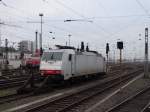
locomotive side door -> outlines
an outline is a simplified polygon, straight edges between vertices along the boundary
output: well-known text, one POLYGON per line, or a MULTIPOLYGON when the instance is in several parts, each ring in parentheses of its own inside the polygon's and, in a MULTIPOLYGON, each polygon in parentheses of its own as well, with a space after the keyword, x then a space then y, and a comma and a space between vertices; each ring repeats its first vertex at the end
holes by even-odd
POLYGON ((72 54, 69 54, 68 57, 68 71, 70 76, 72 76, 72 54))
POLYGON ((75 54, 69 54, 68 60, 69 62, 68 63, 68 67, 69 71, 68 71, 70 75, 70 77, 74 76, 75 74, 75 54))
POLYGON ((72 77, 72 54, 67 54, 65 58, 67 60, 65 61, 64 62, 64 67, 65 71, 64 69, 65 73, 64 72, 65 75, 65 79, 70 79, 68 78, 72 77))

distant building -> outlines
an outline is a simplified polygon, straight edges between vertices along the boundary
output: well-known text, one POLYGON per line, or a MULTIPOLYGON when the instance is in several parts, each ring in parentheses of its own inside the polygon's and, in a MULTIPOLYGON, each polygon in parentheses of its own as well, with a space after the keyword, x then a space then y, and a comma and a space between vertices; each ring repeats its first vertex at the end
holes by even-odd
POLYGON ((28 40, 23 40, 25 41, 21 41, 19 44, 19 51, 26 53, 33 53, 33 42, 28 40))

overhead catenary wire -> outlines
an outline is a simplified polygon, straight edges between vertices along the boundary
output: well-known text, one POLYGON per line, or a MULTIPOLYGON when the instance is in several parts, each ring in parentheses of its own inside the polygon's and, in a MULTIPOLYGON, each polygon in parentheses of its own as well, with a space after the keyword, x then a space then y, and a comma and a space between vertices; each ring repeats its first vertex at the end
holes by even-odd
MULTIPOLYGON (((81 20, 81 21, 88 21, 88 22, 91 22, 90 20, 83 16, 83 15, 77 12, 78 12, 67 6, 67 5, 64 4, 61 2, 60 1, 54 1, 60 5, 63 5, 63 7, 65 7, 65 9, 67 9, 67 10, 69 9, 69 10, 71 10, 71 13, 73 11, 73 13, 74 13, 80 17, 81 17, 81 18, 78 18, 77 20, 81 20), (81 16, 82 16, 82 17, 81 16), (82 19, 81 19, 82 18, 82 19), (85 19, 86 18, 86 19, 85 19)), ((63 30, 64 28, 63 29, 59 27, 54 26, 54 28, 58 29, 57 29, 62 31, 62 30, 64 31, 66 31, 66 30, 63 30)), ((100 27, 103 32, 104 28, 101 27, 101 26, 99 26, 96 24, 95 27, 98 27, 99 28, 100 27)), ((82 37, 81 34, 79 34, 77 32, 75 33, 76 36, 76 34, 79 35, 81 37, 82 37)), ((46 1, 47 4, 49 4, 49 2, 48 1, 46 1)), ((70 25, 67 25, 67 27, 70 25)), ((69 31, 69 32, 72 32, 72 31, 69 31)), ((43 0, 45 2, 45 0, 43 0)), ((95 33, 93 33, 94 35, 95 33)), ((64 21, 65 19, 63 20, 64 21)), ((79 22, 81 22, 79 21, 79 22)), ((68 31, 66 33, 68 32, 68 31)), ((71 19, 72 20, 72 19, 71 19)), ((76 19, 75 20, 76 20, 76 19)), ((73 33, 74 34, 74 33, 73 33)))
POLYGON ((8 5, 4 2, 2 1, 4 0, 0 0, 0 3, 6 7, 8 7, 8 5))
MULTIPOLYGON (((79 13, 73 9, 64 4, 58 0, 57 1, 57 3, 61 5, 65 8, 70 11, 82 18, 87 19, 93 19, 93 18, 96 19, 101 19, 101 17, 99 18, 95 17, 91 18, 88 18, 83 15, 79 13), (71 9, 72 10, 70 10, 70 9, 71 9)), ((108 19, 119 18, 124 18, 138 16, 136 17, 141 17, 141 15, 126 15, 128 16, 124 15, 126 16, 114 16, 102 17, 103 18, 107 19, 110 18, 108 19)), ((108 31, 107 31, 99 25, 97 24, 95 24, 96 27, 101 29, 102 30, 107 34, 109 34, 109 37, 113 37, 111 36, 120 32, 115 33, 117 32, 113 33, 108 33, 108 31)), ((55 0, 55 2, 56 2, 56 1, 55 0)), ((104 8, 104 7, 103 6, 103 8, 104 8)), ((120 29, 120 28, 119 27, 119 29, 120 29)))
POLYGON ((143 5, 139 0, 135 0, 137 3, 148 16, 150 16, 149 12, 143 5))
MULTIPOLYGON (((58 29, 62 31, 62 30, 67 33, 67 31, 62 28, 56 27, 55 25, 53 28, 55 27, 55 29, 58 29)), ((23 13, 25 12, 14 7, 13 8, 13 9, 21 13, 23 13)), ((19 19, 21 17, 22 19, 26 19, 24 18, 26 17, 19 16, 19 19)), ((25 29, 30 30, 27 28, 23 27, 23 29, 25 29)), ((27 20, 25 20, 24 21, 20 21, 23 22, 27 20)), ((10 14, 11 14, 11 13, 10 12, 10 14)), ((30 17, 30 19, 31 19, 31 18, 30 17)), ((32 17, 32 19, 33 19, 33 18, 32 17)), ((56 20, 55 19, 55 21, 56 21, 56 20)), ((63 20, 62 21, 63 23, 63 20)))
POLYGON ((105 14, 110 16, 110 14, 103 5, 100 1, 101 0, 96 0, 96 1, 101 8, 103 8, 103 10, 107 13, 105 14))
POLYGON ((18 28, 23 28, 21 26, 10 24, 2 22, 3 23, 0 22, 1 25, 5 25, 6 26, 18 28))
MULTIPOLYGON (((4 37, 7 35, 10 35, 7 37, 15 38, 17 38, 21 40, 24 39, 22 40, 26 40, 30 38, 31 40, 31 36, 27 35, 28 34, 23 34, 19 35, 13 32, 10 32, 10 31, 6 33, 3 33, 4 37), (28 38, 27 39, 27 37, 28 37, 28 38)), ((34 36, 35 35, 33 35, 32 40, 34 36)), ((11 38, 7 38, 9 39, 11 38)))
MULTIPOLYGON (((53 28, 55 27, 55 29, 58 29, 65 32, 67 34, 68 32, 72 32, 72 31, 66 31, 66 29, 55 26, 53 28)), ((24 20, 24 21, 21 22, 24 22, 25 21, 25 17, 22 17, 22 16, 18 16, 19 15, 15 16, 17 19, 19 18, 20 19, 20 17, 21 17, 22 20, 24 20), (19 17, 17 18, 17 17, 19 17)), ((27 30, 30 30, 28 28, 25 28, 25 26, 22 29, 26 30, 27 29, 27 30)), ((21 38, 21 36, 18 36, 19 38, 18 39, 25 39, 25 38, 21 38)), ((31 37, 31 36, 26 36, 26 37, 31 37)), ((50 26, 48 26, 48 30, 50 26)), ((76 33, 75 34, 73 33, 74 35, 76 35, 76 33)), ((12 37, 15 37, 15 36, 12 36, 12 37)), ((25 36, 22 36, 25 37, 25 36)), ((18 11, 18 10, 17 10, 18 11)), ((20 11, 19 12, 20 12, 20 11)), ((11 14, 11 13, 10 13, 11 14)), ((63 21, 62 21, 63 22, 63 21)), ((14 23, 14 22, 13 22, 14 23)), ((5 35, 6 35, 6 34, 5 35)), ((78 34, 77 35, 78 35, 78 34)))
MULTIPOLYGON (((73 12, 75 14, 85 19, 89 19, 83 15, 84 16, 68 6, 66 5, 61 2, 59 0, 55 0, 55 2, 59 3, 60 5, 64 6, 64 8, 68 9, 70 11, 73 12)), ((94 23, 91 23, 94 24, 97 28, 99 28, 104 31, 105 33, 108 33, 111 36, 112 33, 109 33, 109 32, 99 25, 94 23)), ((128 17, 131 17, 132 15, 131 16, 128 16, 128 17)), ((141 15, 138 16, 141 17, 141 15)), ((123 16, 120 16, 120 17, 123 17, 123 16)), ((146 11, 146 10, 145 10, 146 11)), ((133 15, 134 16, 134 15, 133 15)), ((119 17, 119 16, 118 16, 119 17)), ((125 16, 124 16, 125 17, 125 16)), ((127 16, 126 16, 127 17, 127 16)))
POLYGON ((67 36, 68 32, 72 34, 73 35, 75 35, 79 37, 83 37, 82 36, 79 32, 75 32, 75 33, 70 30, 63 28, 62 29, 59 25, 59 27, 57 26, 46 24, 45 25, 60 31, 63 32, 64 32, 67 36))
MULTIPOLYGON (((26 13, 28 18, 31 18, 31 14, 28 13, 28 15, 27 12, 24 11, 24 10, 22 10, 15 7, 14 6, 10 5, 10 1, 9 1, 9 4, 8 3, 5 3, 5 5, 4 6, 8 8, 15 10, 15 11, 19 12, 21 14, 25 15, 26 13), (29 16, 30 15, 30 16, 29 16)), ((12 4, 12 2, 11 3, 12 4)), ((2 0, 1 0, 2 1, 2 0)), ((4 2, 3 2, 4 3, 4 2)))
POLYGON ((115 18, 116 20, 116 18, 120 19, 123 18, 128 18, 139 17, 143 17, 141 18, 146 17, 148 16, 144 14, 140 14, 138 15, 123 15, 109 16, 101 16, 89 17, 91 19, 111 19, 115 18))
POLYGON ((72 12, 80 17, 81 17, 85 19, 86 19, 86 17, 73 9, 63 3, 58 0, 54 0, 54 1, 68 10, 72 12))
MULTIPOLYGON (((103 19, 119 18, 120 19, 120 18, 127 18, 125 16, 124 17, 123 16, 121 17, 121 16, 118 16, 118 17, 117 16, 108 16, 108 17, 96 17, 94 19, 101 19, 102 18, 103 19)), ((54 28, 59 29, 59 31, 63 31, 64 30, 64 33, 70 32, 70 30, 66 30, 65 28, 62 27, 59 28, 59 26, 56 25, 56 27, 54 28), (57 28, 56 27, 57 27, 57 28)), ((51 25, 45 25, 44 27, 45 27, 45 29, 50 29, 51 25)), ((107 30, 105 30, 105 28, 103 30, 105 30, 104 32, 108 34, 111 34, 111 33, 108 33, 108 31, 107 30), (106 32, 105 31, 106 31, 106 32)), ((80 15, 83 15, 83 17, 85 16, 79 12, 78 12, 75 10, 75 12, 79 13, 80 15)), ((102 26, 100 24, 97 25, 98 28, 102 26)), ((87 18, 87 17, 85 17, 86 19, 89 19, 89 17, 87 18)), ((50 22, 50 20, 47 21, 45 22, 50 22)), ((128 17, 132 17, 132 15, 130 16, 130 15, 128 17)), ((80 19, 81 16, 79 16, 79 18, 78 19, 80 19)), ((22 19, 25 18, 24 16, 22 19)), ((76 32, 74 31, 75 34, 76 32)), ((46 2, 48 2, 48 0, 46 2)), ((140 17, 140 15, 138 17, 140 17)), ((28 29, 27 27, 26 29, 28 29)), ((61 2, 60 0, 59 1, 61 2)), ((47 24, 47 23, 44 23, 47 24)), ((34 28, 33 31, 34 31, 34 28)), ((102 29, 100 28, 102 30, 102 29)), ((67 5, 66 5, 67 6, 67 5)), ((18 8, 17 8, 18 9, 18 8)), ((74 10, 74 9, 73 9, 74 10)), ((70 11, 70 10, 69 10, 70 11)), ((71 11, 72 12, 72 11, 71 11)), ((77 14, 76 14, 77 15, 77 14)), ((33 18, 32 18, 33 19, 33 18)), ((76 18, 75 18, 76 19, 76 18)), ((83 18, 84 19, 84 18, 83 18)), ((91 19, 91 18, 90 18, 91 19)), ((60 20, 61 21, 61 20, 60 20)), ((73 32, 73 31, 72 31, 73 32)), ((78 32, 77 33, 78 33, 78 32)))
MULTIPOLYGON (((55 2, 59 4, 68 10, 82 18, 86 20, 90 20, 89 19, 75 10, 66 5, 58 0, 55 0, 55 2)), ((97 24, 96 25, 93 21, 91 24, 92 24, 99 29, 105 32, 106 33, 112 34, 110 33, 101 26, 97 24)))
MULTIPOLYGON (((118 18, 120 19, 122 17, 123 17, 123 16, 112 16, 111 15, 110 11, 108 11, 108 6, 106 11, 106 9, 100 1, 101 0, 97 0, 98 4, 102 9, 103 7, 104 12, 105 10, 106 15, 109 15, 106 17, 95 17, 92 19, 111 19, 116 23, 117 23, 119 22, 115 19, 118 18)), ((111 38, 113 35, 114 34, 119 32, 117 32, 110 34, 111 38)), ((118 26, 119 30, 120 29, 122 28, 118 26)), ((125 17, 126 17, 128 16, 124 16, 125 17)))
MULTIPOLYGON (((64 8, 69 9, 73 11, 76 15, 81 15, 78 17, 82 16, 82 18, 85 16, 83 16, 76 11, 75 11, 66 5, 65 5, 62 3, 58 1, 54 1, 59 5, 63 5, 63 7, 66 7, 64 8)), ((54 28, 60 31, 66 32, 64 33, 73 32, 71 30, 67 30, 63 28, 60 28, 60 25, 59 27, 57 26, 53 26, 49 25, 49 26, 54 28)), ((67 19, 66 18, 62 19, 58 19, 52 20, 53 21, 59 22, 57 21, 61 22, 59 21, 63 22, 67 19)), ((85 19, 78 18, 74 20, 79 20, 84 22, 85 19)), ((46 19, 45 19, 47 23, 50 23, 51 21, 50 19, 49 21, 47 17, 46 19)), ((43 0, 41 1, 45 2, 50 5, 49 1, 43 0)), ((73 33, 79 35, 81 35, 77 33, 77 32, 73 33)), ((88 19, 85 20, 89 21, 88 19)), ((68 24, 67 27, 69 26, 68 24)), ((55 6, 55 8, 56 8, 56 7, 55 6)), ((72 19, 71 18, 71 20, 72 20, 72 19)), ((92 21, 90 21, 90 22, 91 22, 92 21)))
MULTIPOLYGON (((34 30, 29 28, 28 26, 28 28, 16 25, 3 22, 0 22, 0 25, 9 26, 9 28, 12 28, 10 29, 14 28, 18 28, 18 29, 26 31, 26 30, 30 31, 28 30, 33 31, 31 30, 35 31, 34 30)), ((27 34, 29 34, 28 32, 27 34)))
POLYGON ((122 31, 126 30, 132 26, 135 26, 133 25, 137 24, 138 21, 138 24, 140 19, 138 18, 136 18, 130 22, 132 24, 127 24, 125 27, 121 28, 117 31, 112 34, 112 37, 117 36, 117 34, 121 33, 122 31))
MULTIPOLYGON (((31 31, 31 29, 30 28, 26 28, 18 25, 19 25, 9 24, 9 22, 6 23, 6 22, 1 23, 2 25, 6 25, 11 27, 16 27, 16 28, 26 29, 26 30, 30 30, 31 31)), ((16 8, 7 4, 7 7, 15 10, 21 13, 25 13, 25 12, 17 9, 17 8, 16 8), (9 7, 8 6, 9 6, 9 7)), ((23 19, 22 20, 24 20, 24 23, 26 20, 25 20, 25 17, 16 15, 14 17, 17 17, 18 20, 18 17, 23 19)), ((9 15, 12 15, 12 13, 9 13, 9 15)), ((12 22, 15 23, 13 21, 12 22)), ((17 21, 18 24, 18 21, 17 21)), ((22 21, 23 22, 23 21, 22 21)))

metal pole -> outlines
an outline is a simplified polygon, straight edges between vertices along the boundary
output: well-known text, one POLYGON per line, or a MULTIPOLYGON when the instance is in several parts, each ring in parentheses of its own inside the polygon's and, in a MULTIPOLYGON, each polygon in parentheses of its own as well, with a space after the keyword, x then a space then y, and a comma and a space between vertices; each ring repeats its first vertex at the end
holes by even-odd
POLYGON ((42 47, 42 15, 41 17, 41 49, 42 47))
POLYGON ((106 55, 107 59, 106 68, 106 72, 108 72, 108 52, 106 55))
POLYGON ((69 39, 69 47, 70 45, 70 40, 71 34, 68 35, 69 39))
POLYGON ((120 65, 121 67, 122 59, 122 49, 120 49, 120 65))
POLYGON ((39 42, 40 50, 42 45, 41 42, 42 38, 41 37, 41 32, 39 35, 39 42))
POLYGON ((1 19, 0 21, 0 49, 1 47, 2 42, 1 39, 1 19))
POLYGON ((148 28, 145 28, 145 58, 144 71, 144 77, 149 77, 148 70, 148 28))
POLYGON ((2 53, 2 39, 1 26, 1 18, 0 20, 0 53, 2 53))
MULTIPOLYGON (((120 70, 122 70, 122 49, 120 49, 120 70)), ((121 86, 122 78, 122 74, 120 77, 120 84, 121 86)), ((120 86, 120 92, 122 88, 120 86)))
POLYGON ((38 46, 38 42, 37 37, 38 39, 37 35, 38 37, 38 32, 36 31, 35 33, 36 37, 35 42, 36 46, 35 44, 35 52, 37 52, 38 46))
POLYGON ((5 69, 9 68, 8 67, 8 39, 5 39, 5 51, 6 55, 5 60, 5 69))
POLYGON ((40 46, 40 50, 42 50, 42 29, 43 19, 42 21, 43 14, 41 12, 39 15, 41 18, 41 32, 40 39, 41 43, 40 46))
POLYGON ((114 47, 113 52, 113 58, 115 64, 115 44, 113 44, 113 49, 114 47))

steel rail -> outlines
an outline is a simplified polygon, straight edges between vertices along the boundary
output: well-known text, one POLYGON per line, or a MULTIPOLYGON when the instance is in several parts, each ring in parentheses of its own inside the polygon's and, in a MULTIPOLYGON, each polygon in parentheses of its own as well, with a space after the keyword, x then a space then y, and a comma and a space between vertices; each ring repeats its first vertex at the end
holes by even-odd
MULTIPOLYGON (((88 100, 90 98, 94 97, 94 96, 103 92, 110 88, 111 88, 119 84, 120 84, 120 80, 117 79, 121 79, 120 78, 119 76, 118 78, 112 79, 107 82, 103 83, 105 84, 98 85, 94 87, 79 91, 79 92, 71 94, 72 95, 65 96, 61 98, 56 99, 45 104, 41 104, 41 105, 37 107, 33 107, 33 108, 26 111, 24 112, 36 112, 38 111, 43 112, 47 112, 49 110, 55 112, 55 111, 60 112, 64 112, 69 109, 70 109, 75 106, 79 104, 83 101, 88 100)), ((136 71, 126 74, 128 75, 120 76, 122 77, 122 81, 125 81, 126 80, 134 77, 135 73, 139 73, 139 70, 136 70, 136 71)))
POLYGON ((149 112, 150 110, 150 102, 140 111, 141 112, 149 112))
MULTIPOLYGON (((120 103, 107 110, 106 112, 113 112, 117 111, 120 107, 128 103, 133 100, 135 100, 136 97, 138 97, 147 92, 150 91, 150 86, 146 88, 145 88, 142 90, 131 96, 124 100, 120 103)), ((144 110, 140 111, 143 112, 143 111, 144 110)), ((145 108, 145 107, 144 106, 144 108, 145 108)))
MULTIPOLYGON (((16 93, 4 96, 0 96, 0 104, 2 104, 13 101, 23 98, 29 97, 33 95, 34 97, 34 94, 36 91, 35 92, 36 88, 34 91, 29 94, 25 95, 27 94, 21 95, 19 95, 16 93)), ((115 73, 117 74, 117 72, 114 72, 113 74, 115 75, 115 73)), ((9 84, 12 86, 12 83, 9 84)), ((111 77, 113 76, 108 76, 111 77)), ((107 78, 106 76, 105 78, 107 78)), ((20 84, 19 83, 19 85, 20 85, 20 84)), ((39 88, 38 87, 38 89, 39 89, 39 88)))
POLYGON ((34 95, 31 93, 27 93, 29 94, 23 94, 21 95, 17 94, 13 94, 1 97, 0 98, 0 104, 8 103, 9 102, 22 99, 25 98, 32 96, 34 95))

